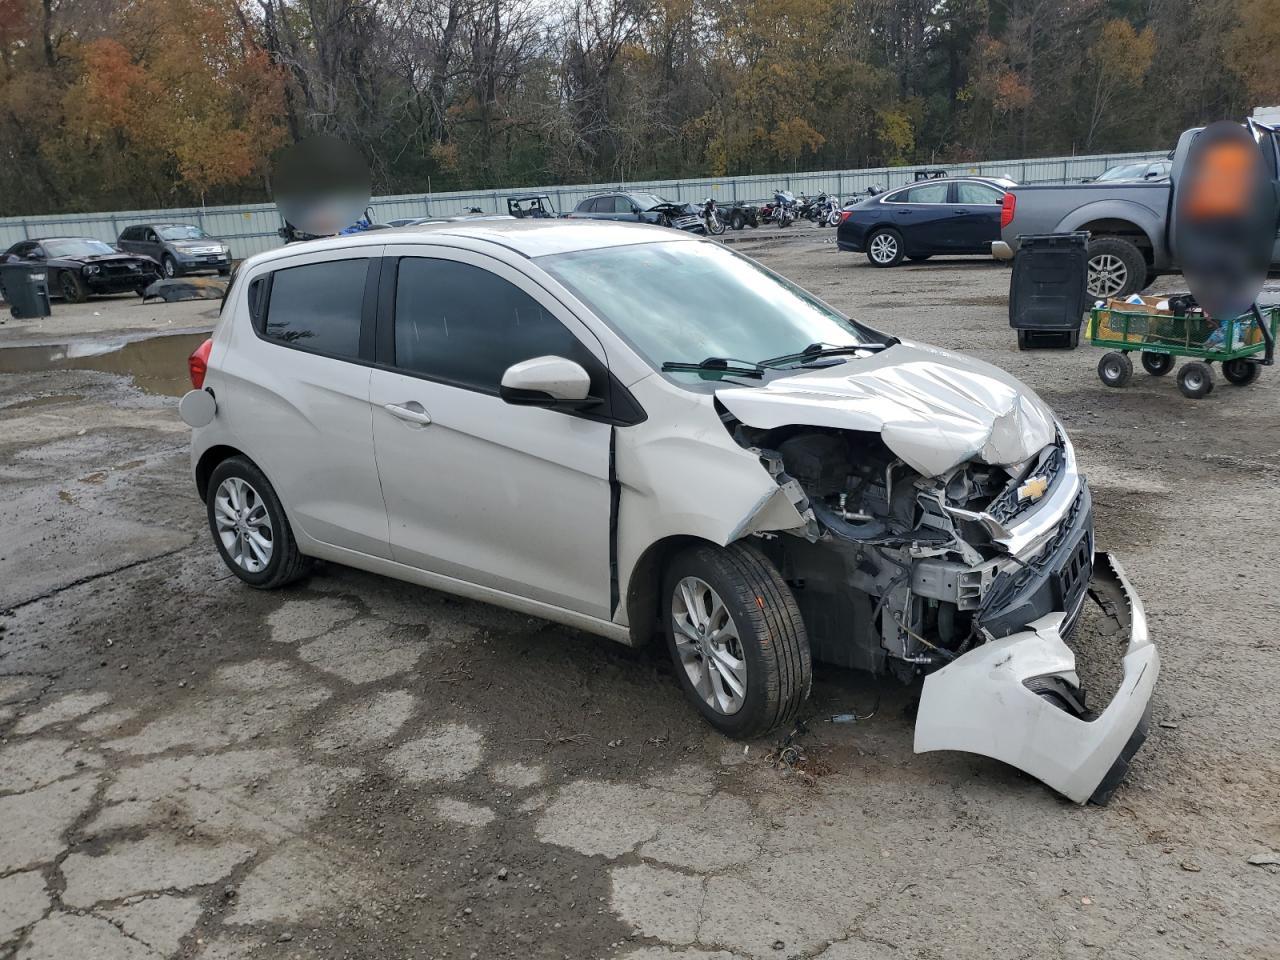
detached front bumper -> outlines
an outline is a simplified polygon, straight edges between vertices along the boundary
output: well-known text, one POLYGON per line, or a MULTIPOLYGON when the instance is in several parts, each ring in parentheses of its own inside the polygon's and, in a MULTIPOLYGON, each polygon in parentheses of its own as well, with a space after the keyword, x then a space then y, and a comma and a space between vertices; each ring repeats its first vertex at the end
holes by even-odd
POLYGON ((1104 600, 1103 609, 1117 625, 1117 643, 1127 629, 1129 642, 1123 659, 1123 680, 1109 705, 1093 720, 1080 719, 1040 696, 1026 684, 1035 678, 1059 675, 1075 685, 1076 658, 1059 633, 1067 614, 1056 611, 1039 618, 1025 630, 985 643, 925 678, 915 729, 914 751, 958 750, 992 757, 1025 771, 1073 801, 1105 803, 1126 774, 1131 759, 1146 738, 1152 693, 1159 671, 1159 653, 1149 639, 1144 609, 1118 562, 1107 553, 1095 553, 1090 591, 1104 600))

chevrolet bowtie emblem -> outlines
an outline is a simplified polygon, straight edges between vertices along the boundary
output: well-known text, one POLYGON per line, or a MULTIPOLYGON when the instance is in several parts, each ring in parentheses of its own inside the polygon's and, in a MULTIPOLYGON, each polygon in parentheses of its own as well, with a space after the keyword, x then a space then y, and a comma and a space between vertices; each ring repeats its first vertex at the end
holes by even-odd
POLYGON ((1048 478, 1041 476, 1037 476, 1029 479, 1017 489, 1018 501, 1038 501, 1045 493, 1049 485, 1048 478))

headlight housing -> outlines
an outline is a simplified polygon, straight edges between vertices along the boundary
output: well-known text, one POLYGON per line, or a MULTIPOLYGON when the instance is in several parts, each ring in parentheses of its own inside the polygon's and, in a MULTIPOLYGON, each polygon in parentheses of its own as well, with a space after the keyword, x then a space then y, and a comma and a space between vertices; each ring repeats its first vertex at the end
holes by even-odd
POLYGON ((90 263, 83 268, 83 272, 87 275, 94 275, 100 272, 100 267, 90 263))

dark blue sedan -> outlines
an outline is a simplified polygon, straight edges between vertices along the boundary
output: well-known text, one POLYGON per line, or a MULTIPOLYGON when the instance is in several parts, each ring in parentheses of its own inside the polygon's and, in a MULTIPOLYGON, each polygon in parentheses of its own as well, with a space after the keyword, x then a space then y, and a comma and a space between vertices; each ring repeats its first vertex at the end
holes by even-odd
POLYGON ((958 254, 990 254, 992 242, 1000 238, 1000 213, 1004 195, 1015 182, 1005 179, 970 177, 923 181, 862 200, 844 209, 837 230, 838 249, 865 253, 872 265, 879 267, 897 266, 904 258, 920 261, 935 255, 958 254))

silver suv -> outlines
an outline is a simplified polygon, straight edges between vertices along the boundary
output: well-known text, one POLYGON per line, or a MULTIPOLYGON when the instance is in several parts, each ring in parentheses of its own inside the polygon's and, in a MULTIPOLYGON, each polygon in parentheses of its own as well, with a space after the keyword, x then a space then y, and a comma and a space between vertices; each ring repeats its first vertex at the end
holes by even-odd
POLYGON ((869 329, 723 245, 652 227, 603 223, 474 220, 315 241, 252 257, 237 271, 214 334, 191 358, 193 389, 181 403, 193 432, 192 465, 215 545, 232 572, 254 588, 278 588, 304 575, 315 557, 521 611, 636 646, 663 637, 686 695, 708 721, 728 736, 753 737, 794 721, 809 692, 813 657, 922 683, 915 749, 973 751, 1015 764, 1077 802, 1107 799, 1141 741, 1159 662, 1139 602, 1114 559, 1094 551, 1090 494, 1060 423, 1032 392, 995 367, 869 329), (1101 712, 1086 707, 1068 641, 1090 595, 1106 597, 1126 680, 1101 712))

